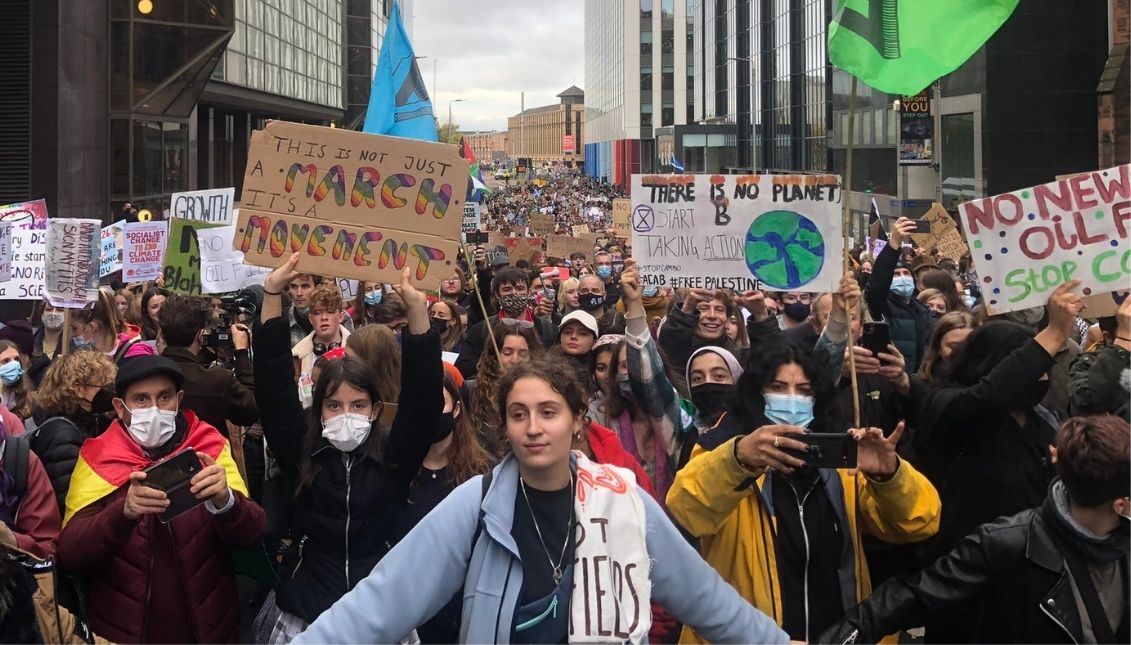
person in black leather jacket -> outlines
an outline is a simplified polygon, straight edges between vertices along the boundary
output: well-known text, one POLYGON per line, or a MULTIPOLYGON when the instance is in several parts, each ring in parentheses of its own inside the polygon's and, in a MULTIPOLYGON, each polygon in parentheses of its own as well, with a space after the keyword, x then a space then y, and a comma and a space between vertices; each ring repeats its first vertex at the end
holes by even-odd
POLYGON ((61 514, 71 478, 82 445, 86 439, 99 435, 110 423, 105 413, 112 412, 113 386, 117 368, 107 355, 94 351, 77 351, 57 357, 45 373, 38 392, 31 419, 25 422, 26 435, 31 448, 41 460, 52 485, 61 514))
POLYGON ((309 415, 303 414, 293 376, 288 325, 282 314, 281 290, 295 274, 299 253, 265 279, 261 321, 254 334, 255 393, 266 440, 284 475, 294 483, 294 494, 288 495, 292 543, 283 557, 273 600, 269 599, 257 620, 257 632, 271 631, 271 642, 288 642, 366 576, 396 541, 397 518, 403 513, 411 484, 425 459, 444 408, 440 336, 430 327, 425 296, 411 285, 410 270, 406 265, 397 291, 407 306, 407 326, 402 335, 401 388, 397 415, 388 430, 378 423, 385 393, 379 392, 373 367, 351 355, 328 362, 314 387, 309 415))
POLYGON ((980 526, 948 554, 914 577, 891 579, 837 623, 825 630, 815 642, 828 643, 874 642, 898 630, 933 622, 952 621, 974 626, 970 642, 1064 643, 1129 642, 1128 554, 1131 496, 1131 426, 1120 418, 1108 416, 1071 418, 1060 427, 1056 442, 1057 470, 1061 478, 1054 481, 1042 506, 980 526), (966 607, 973 600, 974 612, 955 613, 955 607, 966 607))

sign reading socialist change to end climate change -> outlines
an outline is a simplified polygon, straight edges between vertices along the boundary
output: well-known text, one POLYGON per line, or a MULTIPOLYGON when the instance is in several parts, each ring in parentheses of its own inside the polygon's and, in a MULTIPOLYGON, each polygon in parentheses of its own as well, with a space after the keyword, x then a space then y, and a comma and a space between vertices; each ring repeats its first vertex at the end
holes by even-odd
POLYGON ((630 223, 633 253, 645 285, 715 289, 730 288, 740 292, 760 288, 787 291, 835 291, 842 272, 841 178, 831 175, 682 175, 634 175, 632 179, 630 223))
POLYGON ((1080 293, 1089 296, 1125 290, 1131 278, 1131 247, 1128 236, 1131 225, 1131 164, 1105 170, 1072 175, 1051 183, 966 202, 960 208, 963 226, 971 243, 971 251, 987 302, 994 313, 1004 313, 1046 304, 1052 289, 1072 279, 1081 279, 1080 293))

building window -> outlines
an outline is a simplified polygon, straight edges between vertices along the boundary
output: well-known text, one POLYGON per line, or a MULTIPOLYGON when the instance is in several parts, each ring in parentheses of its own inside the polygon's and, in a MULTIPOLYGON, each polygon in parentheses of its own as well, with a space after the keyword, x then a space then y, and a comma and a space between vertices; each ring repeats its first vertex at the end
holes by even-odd
POLYGON ((974 113, 945 115, 941 116, 941 161, 941 175, 943 183, 942 205, 949 209, 955 209, 958 203, 977 197, 975 175, 974 113))
POLYGON ((653 9, 653 0, 640 0, 640 13, 642 18, 651 18, 653 9))
POLYGON ((664 126, 674 125, 674 105, 670 103, 666 103, 662 105, 661 121, 661 125, 664 126))
POLYGON ((670 18, 674 17, 674 0, 661 0, 661 18, 670 18))
POLYGON ((640 35, 640 51, 642 55, 652 55, 652 48, 653 36, 651 31, 642 31, 640 35))
POLYGON ((641 68, 640 81, 640 86, 642 91, 651 90, 652 88, 652 70, 650 66, 645 68, 641 68))

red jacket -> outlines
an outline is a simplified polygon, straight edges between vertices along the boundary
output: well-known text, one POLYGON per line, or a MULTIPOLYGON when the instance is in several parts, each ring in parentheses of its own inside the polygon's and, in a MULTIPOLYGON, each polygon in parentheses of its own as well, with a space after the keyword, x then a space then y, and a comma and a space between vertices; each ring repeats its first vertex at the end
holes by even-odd
POLYGON ((655 498, 655 493, 650 478, 636 459, 625 451, 617 434, 610 429, 590 421, 588 438, 594 461, 598 463, 605 463, 631 470, 636 476, 637 484, 650 495, 655 498))
MULTIPOLYGON (((230 552, 252 546, 260 539, 265 528, 265 512, 236 489, 244 486, 229 481, 235 503, 227 512, 213 516, 202 504, 166 524, 153 514, 132 522, 123 513, 128 484, 124 484, 104 497, 82 507, 69 520, 58 540, 57 563, 62 571, 84 573, 88 581, 87 605, 92 630, 113 642, 186 642, 225 643, 238 642, 240 608, 230 552)), ((96 461, 99 455, 121 447, 123 430, 117 421, 105 434, 85 442, 82 455, 96 461)), ((182 445, 200 446, 213 443, 217 431, 188 413, 183 416, 191 426, 182 445)))
POLYGON ((26 492, 19 504, 15 525, 10 527, 16 539, 16 547, 41 559, 45 559, 54 555, 60 530, 61 520, 53 489, 45 469, 35 452, 29 452, 26 492))

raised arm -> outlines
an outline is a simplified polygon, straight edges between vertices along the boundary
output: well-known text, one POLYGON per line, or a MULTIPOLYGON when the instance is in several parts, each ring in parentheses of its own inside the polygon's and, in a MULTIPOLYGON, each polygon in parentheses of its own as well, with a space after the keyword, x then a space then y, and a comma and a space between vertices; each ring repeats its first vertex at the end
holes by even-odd
POLYGON ((296 473, 307 427, 307 417, 302 408, 293 377, 294 371, 291 352, 289 326, 282 314, 282 290, 297 274, 296 268, 300 257, 300 253, 294 253, 287 263, 268 274, 264 284, 260 321, 253 335, 255 383, 255 400, 266 440, 281 468, 291 474, 296 473))

